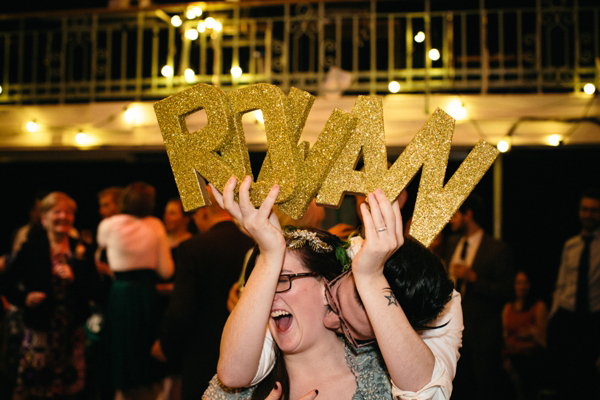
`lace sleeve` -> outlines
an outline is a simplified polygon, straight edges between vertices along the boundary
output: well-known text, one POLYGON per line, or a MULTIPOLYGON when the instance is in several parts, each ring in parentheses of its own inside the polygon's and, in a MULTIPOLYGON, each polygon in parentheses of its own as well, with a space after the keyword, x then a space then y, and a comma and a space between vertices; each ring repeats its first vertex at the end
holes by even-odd
POLYGON ((255 387, 245 388, 238 388, 240 389, 226 387, 219 381, 216 374, 211 380, 207 389, 202 396, 202 400, 249 400, 251 397, 255 387))

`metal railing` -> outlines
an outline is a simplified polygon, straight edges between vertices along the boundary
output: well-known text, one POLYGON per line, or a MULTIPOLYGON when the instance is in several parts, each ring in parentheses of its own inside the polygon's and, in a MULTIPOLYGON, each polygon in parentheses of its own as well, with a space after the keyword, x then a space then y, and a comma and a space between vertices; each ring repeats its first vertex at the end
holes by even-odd
POLYGON ((402 12, 403 2, 338 0, 297 2, 283 0, 279 2, 204 3, 202 17, 186 19, 187 4, 139 9, 101 10, 44 14, 0 15, 0 103, 30 103, 83 102, 124 99, 140 100, 162 98, 194 83, 203 82, 220 85, 224 90, 257 82, 270 82, 285 90, 292 86, 314 93, 344 89, 346 93, 385 93, 390 81, 398 81, 401 92, 514 92, 579 91, 585 83, 598 83, 600 58, 599 6, 579 6, 577 0, 563 0, 561 4, 537 0, 533 7, 516 9, 430 10, 429 1, 423 2, 423 12, 402 12), (213 17, 223 29, 207 28, 206 17, 213 17), (431 49, 438 49, 439 60, 432 60, 428 55, 431 49), (238 78, 231 75, 231 68, 240 66, 242 73, 238 78), (171 17, 181 16, 181 27, 172 26, 171 17), (173 76, 162 76, 163 66, 170 66, 173 76), (185 35, 193 29, 199 37, 192 40, 185 35), (414 39, 422 31, 425 39, 419 43, 414 39), (197 29, 201 20, 205 30, 197 29))

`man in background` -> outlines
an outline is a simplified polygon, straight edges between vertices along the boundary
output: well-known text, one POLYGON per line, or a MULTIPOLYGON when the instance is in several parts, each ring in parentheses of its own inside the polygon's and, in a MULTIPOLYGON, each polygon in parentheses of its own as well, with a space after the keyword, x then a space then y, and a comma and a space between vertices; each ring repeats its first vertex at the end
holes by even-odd
POLYGON ((455 281, 456 290, 461 293, 464 325, 463 342, 455 380, 453 398, 461 399, 500 399, 501 354, 503 345, 501 313, 504 305, 510 298, 512 291, 513 270, 509 250, 505 244, 486 234, 481 227, 482 218, 485 211, 483 199, 473 193, 462 205, 450 221, 451 228, 456 234, 448 239, 445 258, 449 267, 449 277, 455 281))
POLYGON ((211 204, 199 209, 194 216, 199 232, 190 239, 180 244, 175 257, 175 283, 171 301, 163 319, 160 337, 160 344, 166 359, 181 370, 181 392, 183 400, 200 399, 216 371, 219 354, 220 336, 229 313, 226 307, 227 299, 231 283, 238 280, 246 252, 254 245, 253 240, 239 230, 230 214, 220 208, 211 192, 211 204))
POLYGON ((579 208, 579 219, 583 228, 580 233, 566 241, 562 254, 548 329, 548 342, 552 371, 557 374, 552 378, 557 386, 559 396, 565 398, 600 398, 599 382, 600 378, 597 368, 597 362, 600 355, 600 188, 593 188, 584 192, 581 198, 579 208))

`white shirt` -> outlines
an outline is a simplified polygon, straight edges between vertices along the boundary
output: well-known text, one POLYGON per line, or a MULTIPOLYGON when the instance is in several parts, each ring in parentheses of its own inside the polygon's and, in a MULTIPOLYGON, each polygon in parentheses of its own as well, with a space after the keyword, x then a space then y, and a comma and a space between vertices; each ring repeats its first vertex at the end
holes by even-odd
POLYGON ((102 220, 98 227, 97 239, 98 245, 102 248, 106 248, 108 263, 112 271, 119 272, 140 269, 173 270, 173 262, 165 228, 160 220, 154 217, 139 218, 126 214, 118 214, 102 220))
MULTIPOLYGON (((449 400, 452 390, 452 384, 456 371, 456 367, 459 356, 459 349, 462 345, 463 317, 462 319, 461 297, 458 292, 453 291, 451 299, 445 307, 444 311, 432 325, 441 326, 447 322, 448 324, 438 329, 431 329, 420 332, 420 337, 433 353, 435 360, 434 368, 430 382, 418 391, 414 392, 401 390, 392 383, 392 393, 395 400, 449 400)), ((269 374, 274 365, 275 357, 274 341, 268 329, 267 329, 258 369, 256 374, 250 385, 256 385, 269 374)))
MULTIPOLYGON (((559 307, 571 312, 575 311, 579 263, 584 246, 584 242, 580 234, 566 241, 563 249, 552 310, 551 311, 552 315, 559 307)), ((588 277, 589 287, 589 306, 591 312, 595 312, 600 311, 600 228, 592 232, 593 239, 590 244, 590 268, 588 277)))

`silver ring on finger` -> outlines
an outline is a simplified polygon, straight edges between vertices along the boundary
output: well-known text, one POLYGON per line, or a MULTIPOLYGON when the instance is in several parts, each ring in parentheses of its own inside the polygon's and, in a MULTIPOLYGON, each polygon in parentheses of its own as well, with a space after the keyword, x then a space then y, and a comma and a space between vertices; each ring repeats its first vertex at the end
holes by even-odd
POLYGON ((378 232, 382 232, 387 230, 387 228, 385 227, 380 227, 382 228, 378 228, 377 231, 378 232))

